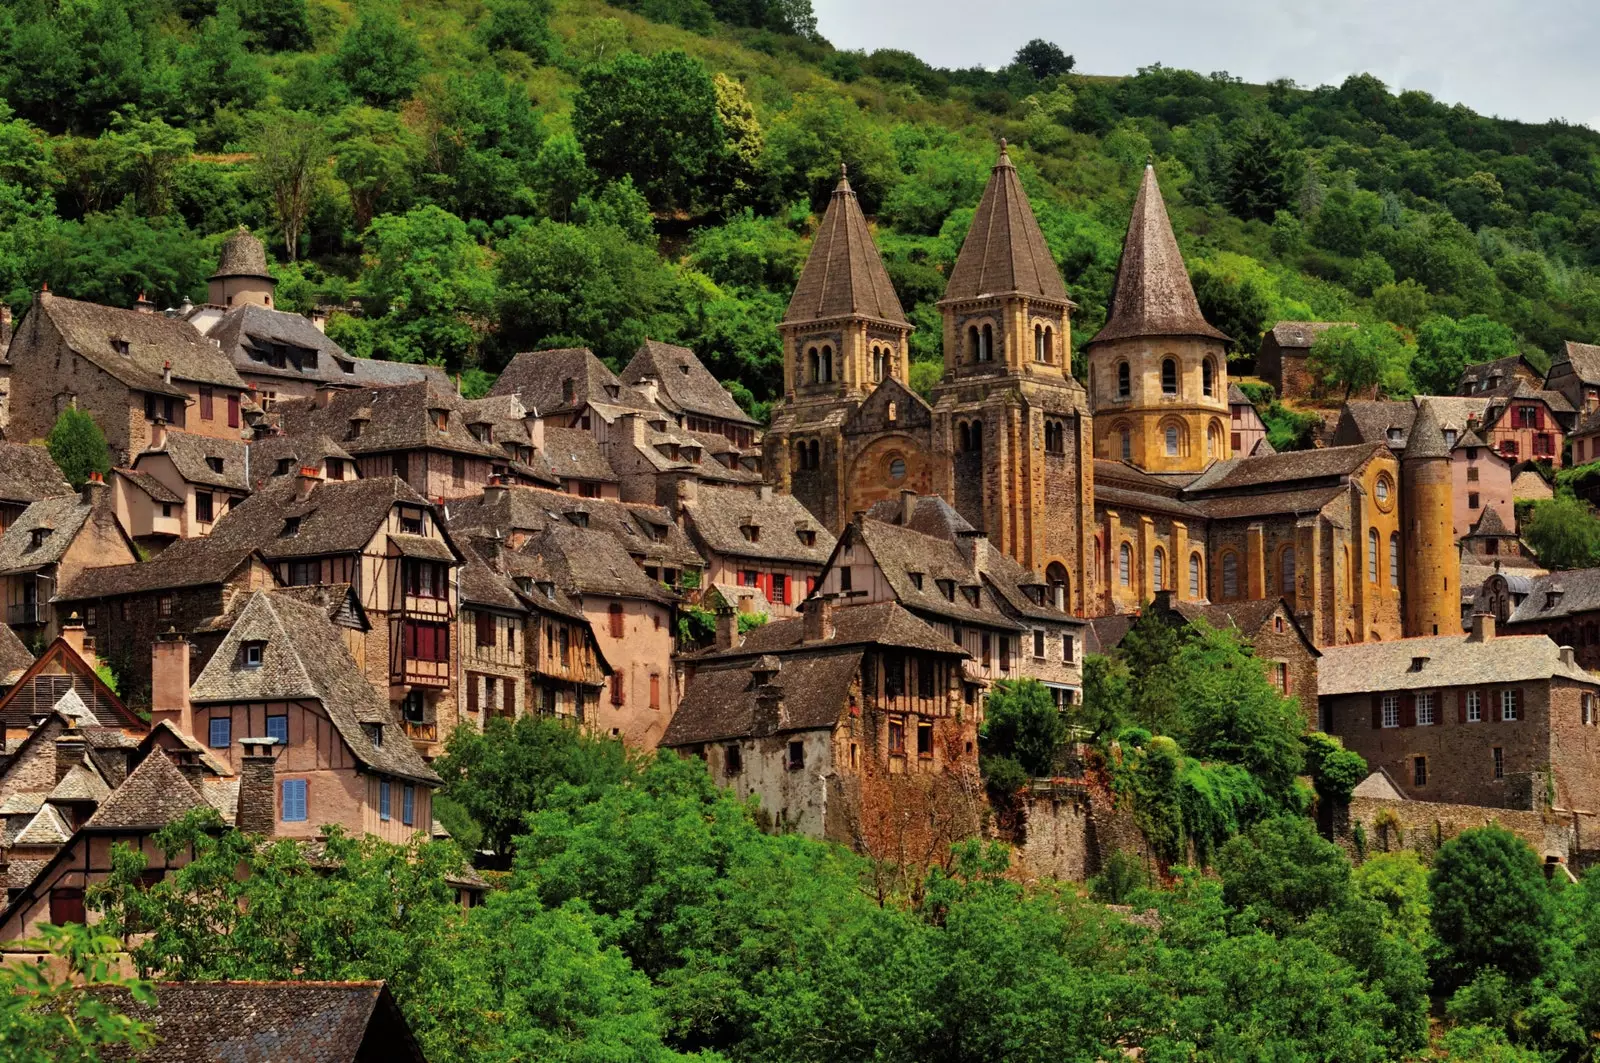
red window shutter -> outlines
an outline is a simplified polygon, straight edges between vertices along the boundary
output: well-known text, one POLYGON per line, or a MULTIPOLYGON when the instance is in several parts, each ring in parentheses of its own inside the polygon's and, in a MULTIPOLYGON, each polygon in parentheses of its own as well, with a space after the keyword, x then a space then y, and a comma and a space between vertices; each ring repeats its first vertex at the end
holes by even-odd
POLYGON ((1458 690, 1456 695, 1458 712, 1458 722, 1463 724, 1467 722, 1467 715, 1466 717, 1468 691, 1464 690, 1458 690))
POLYGON ((467 711, 471 714, 476 714, 479 709, 479 686, 477 674, 469 673, 467 677, 467 711))
POLYGON ((650 708, 658 711, 661 707, 661 684, 660 675, 650 675, 650 708))
POLYGON ((736 572, 736 586, 745 586, 744 570, 740 570, 736 572))
POLYGON ((212 420, 214 416, 213 397, 213 390, 209 387, 201 387, 199 391, 199 398, 200 414, 203 420, 212 420))
POLYGON ((624 619, 623 608, 621 604, 612 604, 609 608, 609 631, 611 638, 622 639, 624 632, 624 619))
POLYGON ((1536 429, 1543 430, 1545 427, 1545 410, 1543 406, 1537 406, 1534 411, 1536 429))
POLYGON ((1497 692, 1490 692, 1485 695, 1491 700, 1491 706, 1488 718, 1494 722, 1502 722, 1502 707, 1500 698, 1496 696, 1497 692))
POLYGON ((232 428, 237 428, 240 424, 240 398, 236 393, 229 395, 227 400, 228 408, 228 426, 232 428))
POLYGON ((616 672, 611 676, 612 680, 611 701, 613 705, 619 706, 624 704, 624 675, 620 672, 616 672))
POLYGON ((1416 723, 1416 696, 1412 693, 1402 694, 1400 723, 1402 727, 1414 727, 1416 723))
POLYGON ((508 677, 503 680, 504 690, 503 712, 508 716, 514 716, 516 711, 516 681, 508 677))
POLYGON ((1371 720, 1373 729, 1380 729, 1382 725, 1382 700, 1381 695, 1376 693, 1371 695, 1371 720))
POLYGON ((816 577, 812 576, 808 576, 806 582, 806 594, 808 597, 814 592, 816 584, 816 577))

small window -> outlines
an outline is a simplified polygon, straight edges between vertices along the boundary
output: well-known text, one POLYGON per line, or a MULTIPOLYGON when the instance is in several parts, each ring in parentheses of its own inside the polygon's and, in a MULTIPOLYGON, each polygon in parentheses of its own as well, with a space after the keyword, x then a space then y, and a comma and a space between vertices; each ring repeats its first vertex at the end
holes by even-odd
POLYGON ((1470 690, 1465 693, 1465 720, 1470 723, 1481 722, 1482 718, 1482 707, 1481 692, 1477 690, 1470 690))
POLYGON ((379 789, 379 813, 381 821, 390 821, 392 813, 392 804, 391 781, 381 779, 379 789))
POLYGON ((917 753, 920 758, 932 759, 933 755, 933 735, 934 729, 931 721, 918 722, 917 731, 917 753))
POLYGON ((1504 760, 1502 747, 1492 747, 1492 778, 1496 780, 1500 780, 1504 778, 1504 760))
POLYGON ((891 717, 888 722, 888 752, 892 755, 903 755, 905 751, 905 723, 902 717, 891 717))
POLYGON ((1222 590, 1224 598, 1234 598, 1238 596, 1238 561, 1236 555, 1230 552, 1223 555, 1222 562, 1222 590))
POLYGON ((1125 362, 1119 362, 1116 368, 1117 378, 1117 398, 1128 398, 1131 394, 1131 380, 1129 363, 1125 362))
POLYGON ((724 775, 731 776, 742 773, 742 747, 736 743, 729 743, 724 750, 724 775))
POLYGON ((303 779, 284 779, 281 785, 281 819, 286 822, 305 822, 308 818, 307 781, 303 779))
POLYGON ((402 823, 409 826, 414 824, 415 819, 416 787, 410 783, 403 786, 402 823))
POLYGON ((1416 720, 1418 726, 1429 726, 1435 724, 1435 694, 1431 692, 1423 692, 1416 695, 1416 720))
POLYGON ((1392 588, 1399 588, 1400 558, 1400 541, 1398 532, 1392 532, 1389 538, 1389 583, 1392 588))
POLYGON ((1176 362, 1171 358, 1163 360, 1161 367, 1161 378, 1163 395, 1174 396, 1178 394, 1178 376, 1176 362))
POLYGON ((206 465, 212 472, 221 473, 224 471, 224 459, 219 456, 208 456, 205 460, 206 465))
POLYGON ((243 662, 246 669, 259 669, 263 662, 265 642, 257 640, 253 640, 244 642, 243 662))
POLYGON ((226 749, 231 746, 231 717, 211 717, 208 726, 208 743, 211 748, 226 749))
POLYGON ((1397 728, 1399 724, 1400 697, 1395 694, 1387 694, 1382 696, 1381 703, 1381 728, 1397 728))
POLYGON ((112 339, 110 342, 112 347, 115 352, 125 357, 131 356, 131 347, 129 341, 118 339, 112 339))
POLYGON ((1046 653, 1045 644, 1046 643, 1045 632, 1041 629, 1036 629, 1033 633, 1033 656, 1038 659, 1043 659, 1046 653))
POLYGON ((804 742, 799 740, 791 740, 787 746, 787 768, 792 771, 803 770, 804 766, 804 742))
POLYGON ((899 482, 905 478, 907 467, 905 461, 900 458, 895 458, 890 462, 889 469, 889 474, 892 481, 899 482))
POLYGON ((293 537, 298 535, 301 527, 302 518, 297 516, 285 518, 283 526, 280 532, 280 537, 293 537))
POLYGON ((1131 585, 1131 549, 1128 543, 1122 543, 1119 548, 1118 571, 1118 580, 1120 585, 1126 587, 1131 585))
POLYGON ((1413 759, 1413 785, 1420 787, 1427 785, 1427 758, 1424 756, 1415 756, 1413 759))
POLYGON ((196 492, 195 501, 196 520, 201 523, 210 523, 214 521, 215 514, 214 495, 210 492, 196 492))
POLYGON ((1503 721, 1513 722, 1519 720, 1519 692, 1515 689, 1501 690, 1501 717, 1503 721))
POLYGON ((266 720, 266 737, 274 739, 281 745, 286 745, 288 741, 288 715, 267 715, 266 720))

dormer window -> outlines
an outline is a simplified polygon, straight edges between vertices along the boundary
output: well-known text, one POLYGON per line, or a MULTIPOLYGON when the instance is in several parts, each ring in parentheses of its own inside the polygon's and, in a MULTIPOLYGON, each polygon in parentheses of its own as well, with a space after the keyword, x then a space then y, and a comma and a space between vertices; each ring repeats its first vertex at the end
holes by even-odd
POLYGON ((279 537, 293 537, 299 534, 302 518, 298 516, 286 517, 279 537))
POLYGON ((816 542, 816 531, 808 529, 800 529, 796 531, 796 535, 801 544, 808 546, 814 546, 816 542))
POLYGON ((975 586, 962 587, 963 593, 969 604, 975 607, 979 605, 979 588, 975 586))
POLYGON ((562 385, 563 402, 570 405, 576 401, 576 387, 575 380, 569 377, 564 379, 562 385))
POLYGON ((31 530, 30 539, 30 549, 37 549, 43 546, 46 541, 49 537, 52 529, 46 528, 35 528, 31 530))
POLYGON ((1447 429, 1444 433, 1445 442, 1448 449, 1453 449, 1456 443, 1458 437, 1456 431, 1447 429))
POLYGON ((219 474, 223 472, 224 468, 224 458, 217 456, 208 456, 205 460, 207 467, 212 471, 219 474))
POLYGON ((374 748, 382 749, 383 744, 383 725, 380 723, 369 723, 363 725, 366 735, 374 748))
POLYGON ((1403 429, 1396 427, 1392 427, 1387 430, 1387 442, 1392 446, 1399 446, 1403 441, 1403 429))
POLYGON ((954 580, 948 579, 938 579, 937 584, 941 593, 947 601, 953 602, 955 595, 955 584, 954 580))
POLYGON ((359 439, 363 434, 365 423, 363 419, 351 419, 349 429, 349 439, 359 439))
POLYGON ((355 365, 353 361, 341 361, 340 364, 342 371, 347 374, 355 374, 355 365))
POLYGON ((690 366, 686 363, 680 363, 679 368, 681 373, 686 376, 690 373, 690 366))
POLYGON ((1419 672, 1423 670, 1430 657, 1425 656, 1414 656, 1411 660, 1411 664, 1410 671, 1415 672, 1419 672))
POLYGON ((280 458, 276 465, 276 475, 287 475, 293 471, 294 458, 280 458))
POLYGON ((243 642, 243 666, 248 669, 259 669, 262 665, 264 657, 265 641, 259 640, 251 640, 243 642))
POLYGON ((924 583, 924 574, 920 572, 910 572, 909 577, 914 587, 919 590, 923 589, 924 583))
POLYGON ((424 524, 422 511, 412 507, 400 507, 398 513, 398 521, 401 533, 412 535, 424 535, 424 524))
POLYGON ((746 524, 741 526, 741 533, 747 542, 756 543, 760 541, 760 527, 752 524, 746 524))
POLYGON ((429 411, 433 422, 438 431, 443 432, 447 430, 448 424, 448 411, 443 409, 436 408, 429 411))
POLYGON ((129 341, 121 339, 112 339, 110 342, 112 348, 116 353, 125 357, 131 357, 131 347, 129 341))
POLYGON ((581 528, 589 528, 589 513, 580 511, 573 511, 565 514, 567 520, 575 526, 581 528))
POLYGON ((603 386, 608 396, 613 399, 617 399, 620 394, 620 386, 615 384, 607 384, 603 386))
POLYGON ((555 600, 555 583, 548 581, 540 581, 537 586, 547 599, 553 601, 555 600))

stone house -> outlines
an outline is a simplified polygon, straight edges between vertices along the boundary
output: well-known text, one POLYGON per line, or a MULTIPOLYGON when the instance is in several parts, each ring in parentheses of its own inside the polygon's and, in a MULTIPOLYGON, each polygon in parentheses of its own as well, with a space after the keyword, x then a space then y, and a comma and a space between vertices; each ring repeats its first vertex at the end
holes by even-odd
POLYGON ((1600 670, 1600 569, 1582 569, 1546 573, 1530 576, 1516 569, 1506 568, 1494 573, 1484 583, 1481 601, 1494 615, 1500 631, 1506 635, 1544 635, 1564 647, 1572 648, 1581 667, 1600 670))
POLYGON ((1567 341, 1555 358, 1544 380, 1543 387, 1561 393, 1574 410, 1584 414, 1593 413, 1600 405, 1600 345, 1589 344, 1567 341))
POLYGON ((755 446, 758 423, 745 412, 692 351, 684 347, 646 339, 620 375, 621 382, 642 392, 648 400, 674 417, 678 426, 692 433, 722 436, 738 448, 748 450, 755 446))
POLYGON ((1343 327, 1357 328, 1356 322, 1296 322, 1280 321, 1263 333, 1256 357, 1256 375, 1272 386, 1278 398, 1301 399, 1321 398, 1327 395, 1326 385, 1316 379, 1309 366, 1310 351, 1318 337, 1329 329, 1343 327))
POLYGON ((125 310, 64 298, 45 290, 37 293, 9 348, 13 368, 10 436, 23 439, 45 438, 59 413, 71 404, 90 413, 105 434, 113 466, 126 466, 132 457, 149 448, 156 422, 163 421, 168 428, 221 439, 242 439, 245 385, 229 360, 188 322, 156 313, 152 309, 125 310))
POLYGON ((118 523, 111 503, 109 486, 95 472, 80 495, 60 495, 32 503, 0 537, 0 580, 6 609, 5 622, 24 637, 42 645, 60 634, 65 617, 54 604, 60 587, 71 582, 79 573, 94 566, 136 562, 138 554, 118 523))
POLYGON ((241 828, 273 836, 312 838, 328 823, 400 843, 432 828, 431 793, 440 780, 418 755, 393 704, 370 683, 324 612, 287 594, 256 591, 247 600, 225 638, 190 687, 187 643, 180 637, 159 641, 154 648, 152 721, 166 721, 203 744, 242 782, 251 771, 265 771, 265 778, 249 783, 268 792, 269 801, 241 811, 241 828))
POLYGON ((250 445, 240 440, 215 439, 186 433, 169 432, 157 425, 151 448, 136 457, 131 468, 114 470, 112 492, 117 519, 129 537, 148 551, 156 554, 175 539, 210 535, 213 525, 250 492, 250 445))
POLYGON ((568 494, 586 498, 622 500, 622 479, 613 468, 594 433, 577 429, 548 427, 544 430, 542 446, 538 452, 561 490, 568 494))
POLYGON ((1322 729, 1338 737, 1376 770, 1381 769, 1410 799, 1520 809, 1593 810, 1600 785, 1600 682, 1578 664, 1572 648, 1543 635, 1497 635, 1495 617, 1479 613, 1470 633, 1325 648, 1319 671, 1319 699, 1322 729))
POLYGON ((256 1052, 261 1059, 317 1061, 321 1063, 362 1063, 378 1059, 404 1063, 425 1063, 425 1056, 394 997, 382 982, 156 982, 154 1004, 137 1003, 125 989, 94 987, 88 992, 117 1011, 148 1025, 156 1034, 155 1046, 140 1053, 140 1063, 189 1063, 236 1058, 242 1051, 256 1052))
POLYGON ((977 834, 983 803, 975 753, 980 710, 962 696, 965 653, 943 635, 891 600, 834 610, 832 598, 819 595, 806 600, 804 617, 776 621, 752 630, 740 642, 727 615, 718 649, 683 659, 688 677, 683 704, 662 739, 663 746, 704 759, 714 779, 745 797, 756 796, 780 828, 844 844, 874 857, 908 864, 932 859, 952 842, 977 834))
POLYGON ((460 604, 457 627, 457 645, 459 649, 458 717, 479 727, 491 717, 519 718, 530 710, 527 682, 529 630, 533 625, 530 609, 510 578, 490 567, 467 542, 457 543, 464 559, 459 578, 460 604))
POLYGON ((1463 370, 1456 393, 1463 396, 1508 395, 1515 391, 1520 383, 1538 391, 1545 387, 1544 378, 1523 355, 1519 354, 1496 360, 1469 365, 1463 370))
POLYGON ((289 436, 271 434, 250 442, 247 458, 251 490, 257 489, 273 478, 297 476, 303 469, 309 469, 322 481, 341 482, 360 478, 359 464, 355 457, 337 443, 325 436, 289 436))
POLYGON ((362 478, 398 477, 427 499, 449 499, 475 496, 496 475, 520 475, 519 468, 494 441, 490 417, 474 410, 452 390, 423 382, 388 387, 347 390, 320 388, 313 399, 280 403, 282 433, 291 437, 327 438, 356 459, 362 478))
POLYGON ((262 411, 272 411, 280 401, 311 399, 319 387, 329 386, 341 388, 387 386, 427 381, 448 389, 448 376, 437 367, 352 357, 324 334, 325 315, 310 318, 275 308, 275 287, 262 242, 242 227, 224 242, 215 273, 209 278, 207 303, 195 308, 186 301, 180 316, 218 346, 233 365, 251 393, 250 397, 262 411))
POLYGON ((701 586, 758 587, 773 617, 797 616, 799 603, 812 591, 837 541, 793 495, 776 494, 767 484, 757 488, 709 486, 683 480, 678 508, 679 520, 706 562, 701 586))
POLYGON ((72 489, 44 446, 6 442, 0 439, 0 533, 4 532, 29 505, 44 498, 74 493, 72 489))

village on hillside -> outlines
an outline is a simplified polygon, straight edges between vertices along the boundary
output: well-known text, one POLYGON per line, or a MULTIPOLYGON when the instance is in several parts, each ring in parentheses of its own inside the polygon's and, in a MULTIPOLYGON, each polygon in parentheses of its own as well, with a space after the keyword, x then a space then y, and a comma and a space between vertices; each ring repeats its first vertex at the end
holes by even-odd
MULTIPOLYGON (((1553 497, 1552 471, 1600 458, 1600 347, 1569 342, 1544 375, 1520 357, 1469 366, 1454 392, 1393 401, 1329 383, 1312 352, 1334 322, 1280 321, 1265 332, 1246 380, 1197 302, 1152 166, 1139 179, 1105 324, 1086 344, 1087 376, 1072 374, 1073 303, 1003 142, 941 300, 943 372, 927 399, 909 384, 909 322, 849 179, 842 170, 780 327, 784 386, 765 426, 749 415, 689 348, 647 340, 619 373, 583 347, 518 353, 484 397, 467 399, 440 369, 352 357, 312 318, 279 309, 264 243, 243 228, 227 238, 204 304, 120 309, 42 288, 16 321, 0 317, 0 722, 1 949, 30 954, 47 925, 95 924, 95 890, 114 876, 118 844, 146 854, 145 883, 179 873, 190 857, 151 840, 198 809, 247 834, 324 847, 331 829, 399 844, 450 836, 435 807, 453 734, 504 719, 548 718, 639 753, 698 759, 716 784, 757 802, 768 830, 831 841, 878 861, 930 863, 966 839, 1006 841, 1021 876, 1082 882, 1126 861, 1163 869, 1171 857, 1079 741, 1090 663, 1154 629, 1230 631, 1304 722, 1366 765, 1343 799, 1318 802, 1317 829, 1350 853, 1425 848, 1470 827, 1496 822, 1528 843, 1552 875, 1571 876, 1600 860, 1600 618, 1600 569, 1548 571, 1518 532, 1519 502, 1553 497), (1068 728, 1053 761, 1000 796, 979 761, 991 697, 1036 685, 1068 728), (74 486, 42 441, 84 413, 103 437, 106 459, 74 486), (1317 416, 1305 448, 1275 452, 1254 393, 1317 416)), ((354 1058, 422 1058, 388 989, 379 984, 242 983, 180 987, 160 1000, 166 1028, 282 1008, 346 1030, 354 1058)), ((449 879, 463 909, 484 904, 506 867, 486 858, 449 879)))

